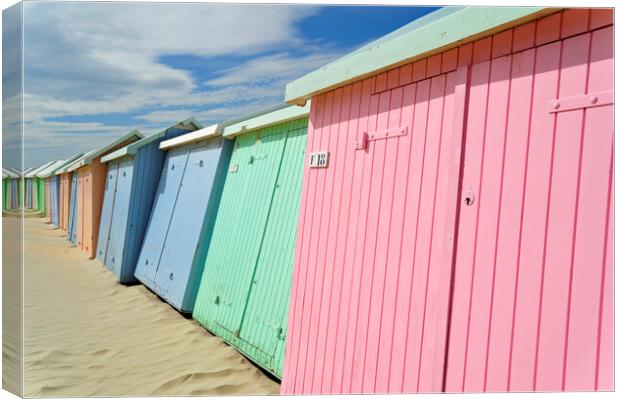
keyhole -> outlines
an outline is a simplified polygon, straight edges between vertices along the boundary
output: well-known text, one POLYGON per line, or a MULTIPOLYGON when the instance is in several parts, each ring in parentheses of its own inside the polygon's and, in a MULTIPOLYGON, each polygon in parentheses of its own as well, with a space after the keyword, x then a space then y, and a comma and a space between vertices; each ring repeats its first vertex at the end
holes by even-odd
POLYGON ((470 206, 474 203, 475 199, 475 196, 473 192, 469 191, 467 191, 464 196, 464 199, 465 205, 470 206))
POLYGON ((169 279, 172 281, 174 278, 173 273, 170 273, 169 279))
POLYGON ((204 163, 203 160, 200 160, 199 165, 199 167, 203 167, 204 163))

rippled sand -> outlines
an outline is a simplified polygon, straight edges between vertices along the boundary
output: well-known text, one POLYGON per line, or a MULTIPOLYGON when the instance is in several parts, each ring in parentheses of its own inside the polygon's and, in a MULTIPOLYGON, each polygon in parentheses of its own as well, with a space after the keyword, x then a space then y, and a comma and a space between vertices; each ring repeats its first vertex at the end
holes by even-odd
POLYGON ((127 287, 117 284, 112 274, 96 260, 90 261, 79 251, 68 247, 60 231, 52 229, 40 219, 25 219, 25 296, 24 395, 29 396, 104 396, 275 394, 279 393, 279 386, 233 349, 212 335, 191 319, 185 318, 141 285, 127 287))

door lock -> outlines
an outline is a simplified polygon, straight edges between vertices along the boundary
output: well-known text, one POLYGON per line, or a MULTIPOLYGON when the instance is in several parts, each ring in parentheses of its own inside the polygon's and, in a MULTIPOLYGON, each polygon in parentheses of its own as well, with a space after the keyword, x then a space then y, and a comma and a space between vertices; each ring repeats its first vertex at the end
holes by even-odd
POLYGON ((465 205, 470 206, 475 202, 475 196, 473 192, 471 191, 467 191, 464 195, 464 201, 465 205))

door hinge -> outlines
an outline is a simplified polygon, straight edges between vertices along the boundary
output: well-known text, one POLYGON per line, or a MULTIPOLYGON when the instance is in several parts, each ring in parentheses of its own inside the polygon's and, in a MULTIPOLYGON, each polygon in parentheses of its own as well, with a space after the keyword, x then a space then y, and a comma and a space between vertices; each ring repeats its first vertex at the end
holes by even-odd
POLYGON ((548 102, 548 113, 555 113, 574 110, 613 104, 613 90, 607 90, 609 91, 604 91, 575 96, 553 99, 548 102))

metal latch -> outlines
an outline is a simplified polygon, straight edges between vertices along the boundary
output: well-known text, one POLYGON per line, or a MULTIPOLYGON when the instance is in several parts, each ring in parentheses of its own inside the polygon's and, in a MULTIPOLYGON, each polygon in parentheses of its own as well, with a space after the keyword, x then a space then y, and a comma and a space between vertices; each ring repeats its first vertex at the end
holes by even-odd
POLYGON ((364 132, 361 137, 356 143, 356 150, 363 150, 367 148, 369 142, 372 141, 392 138, 406 136, 408 132, 408 126, 386 129, 384 129, 371 132, 364 132))

